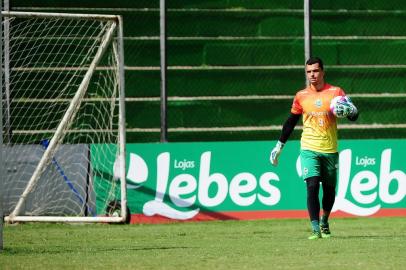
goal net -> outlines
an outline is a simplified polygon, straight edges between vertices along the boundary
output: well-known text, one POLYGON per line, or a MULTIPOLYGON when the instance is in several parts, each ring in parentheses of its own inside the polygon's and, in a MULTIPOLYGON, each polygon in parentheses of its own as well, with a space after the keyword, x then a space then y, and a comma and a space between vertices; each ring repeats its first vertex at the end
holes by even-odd
POLYGON ((75 14, 8 12, 2 12, 3 41, 2 96, 1 105, 3 117, 3 151, 4 191, 3 205, 7 222, 27 221, 88 222, 124 222, 127 215, 125 181, 125 135, 122 25, 120 16, 75 14))

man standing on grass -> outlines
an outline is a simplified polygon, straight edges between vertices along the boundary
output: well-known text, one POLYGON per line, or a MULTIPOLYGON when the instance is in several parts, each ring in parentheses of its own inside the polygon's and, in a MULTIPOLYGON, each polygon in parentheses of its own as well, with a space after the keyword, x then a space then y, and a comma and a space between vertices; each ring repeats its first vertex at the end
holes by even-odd
POLYGON ((337 144, 337 121, 336 117, 345 117, 354 122, 358 117, 358 110, 348 98, 348 102, 339 103, 335 111, 335 116, 330 110, 330 104, 332 99, 337 96, 345 96, 345 92, 341 88, 327 84, 324 80, 324 74, 323 61, 319 58, 315 57, 307 60, 305 67, 306 75, 310 85, 304 89, 297 92, 292 104, 291 113, 283 125, 282 131, 279 140, 270 155, 270 161, 272 165, 277 166, 279 156, 285 144, 297 123, 301 115, 303 115, 303 130, 301 138, 301 148, 300 155, 302 175, 307 187, 307 206, 313 232, 309 239, 327 238, 331 236, 328 220, 335 198, 335 192, 337 181, 338 155, 337 144), (323 213, 320 220, 320 207, 319 196, 320 182, 322 185, 323 192, 322 205, 323 213))

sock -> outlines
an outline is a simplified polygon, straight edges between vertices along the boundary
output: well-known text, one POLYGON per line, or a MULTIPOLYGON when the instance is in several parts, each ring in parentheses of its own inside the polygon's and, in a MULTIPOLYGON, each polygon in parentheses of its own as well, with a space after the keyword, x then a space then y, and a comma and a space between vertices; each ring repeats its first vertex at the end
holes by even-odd
POLYGON ((328 224, 328 216, 323 214, 320 221, 321 224, 324 225, 328 224))
POLYGON ((312 220, 311 222, 312 230, 315 231, 320 232, 319 221, 317 220, 312 220))
POLYGON ((307 191, 307 205, 309 216, 311 221, 315 220, 319 220, 320 212, 319 191, 320 186, 319 181, 320 183, 319 177, 311 177, 306 179, 307 191))

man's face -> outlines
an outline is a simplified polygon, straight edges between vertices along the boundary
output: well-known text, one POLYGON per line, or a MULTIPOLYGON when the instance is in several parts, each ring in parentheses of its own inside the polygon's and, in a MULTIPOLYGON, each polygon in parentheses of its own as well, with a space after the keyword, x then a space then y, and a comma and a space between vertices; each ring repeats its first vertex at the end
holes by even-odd
POLYGON ((310 65, 306 65, 306 72, 307 78, 310 83, 314 85, 318 85, 320 83, 324 82, 324 71, 320 68, 318 63, 317 63, 310 65))

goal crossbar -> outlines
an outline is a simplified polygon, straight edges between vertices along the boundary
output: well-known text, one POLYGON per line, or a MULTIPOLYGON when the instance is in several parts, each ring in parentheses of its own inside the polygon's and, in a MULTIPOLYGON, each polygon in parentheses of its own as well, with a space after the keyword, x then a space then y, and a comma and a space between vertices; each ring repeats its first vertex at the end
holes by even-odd
POLYGON ((28 12, 8 11, 2 11, 1 13, 3 17, 9 17, 32 18, 53 18, 60 17, 72 19, 83 20, 118 20, 122 16, 115 15, 93 14, 86 14, 64 13, 58 13, 36 12, 28 12))

